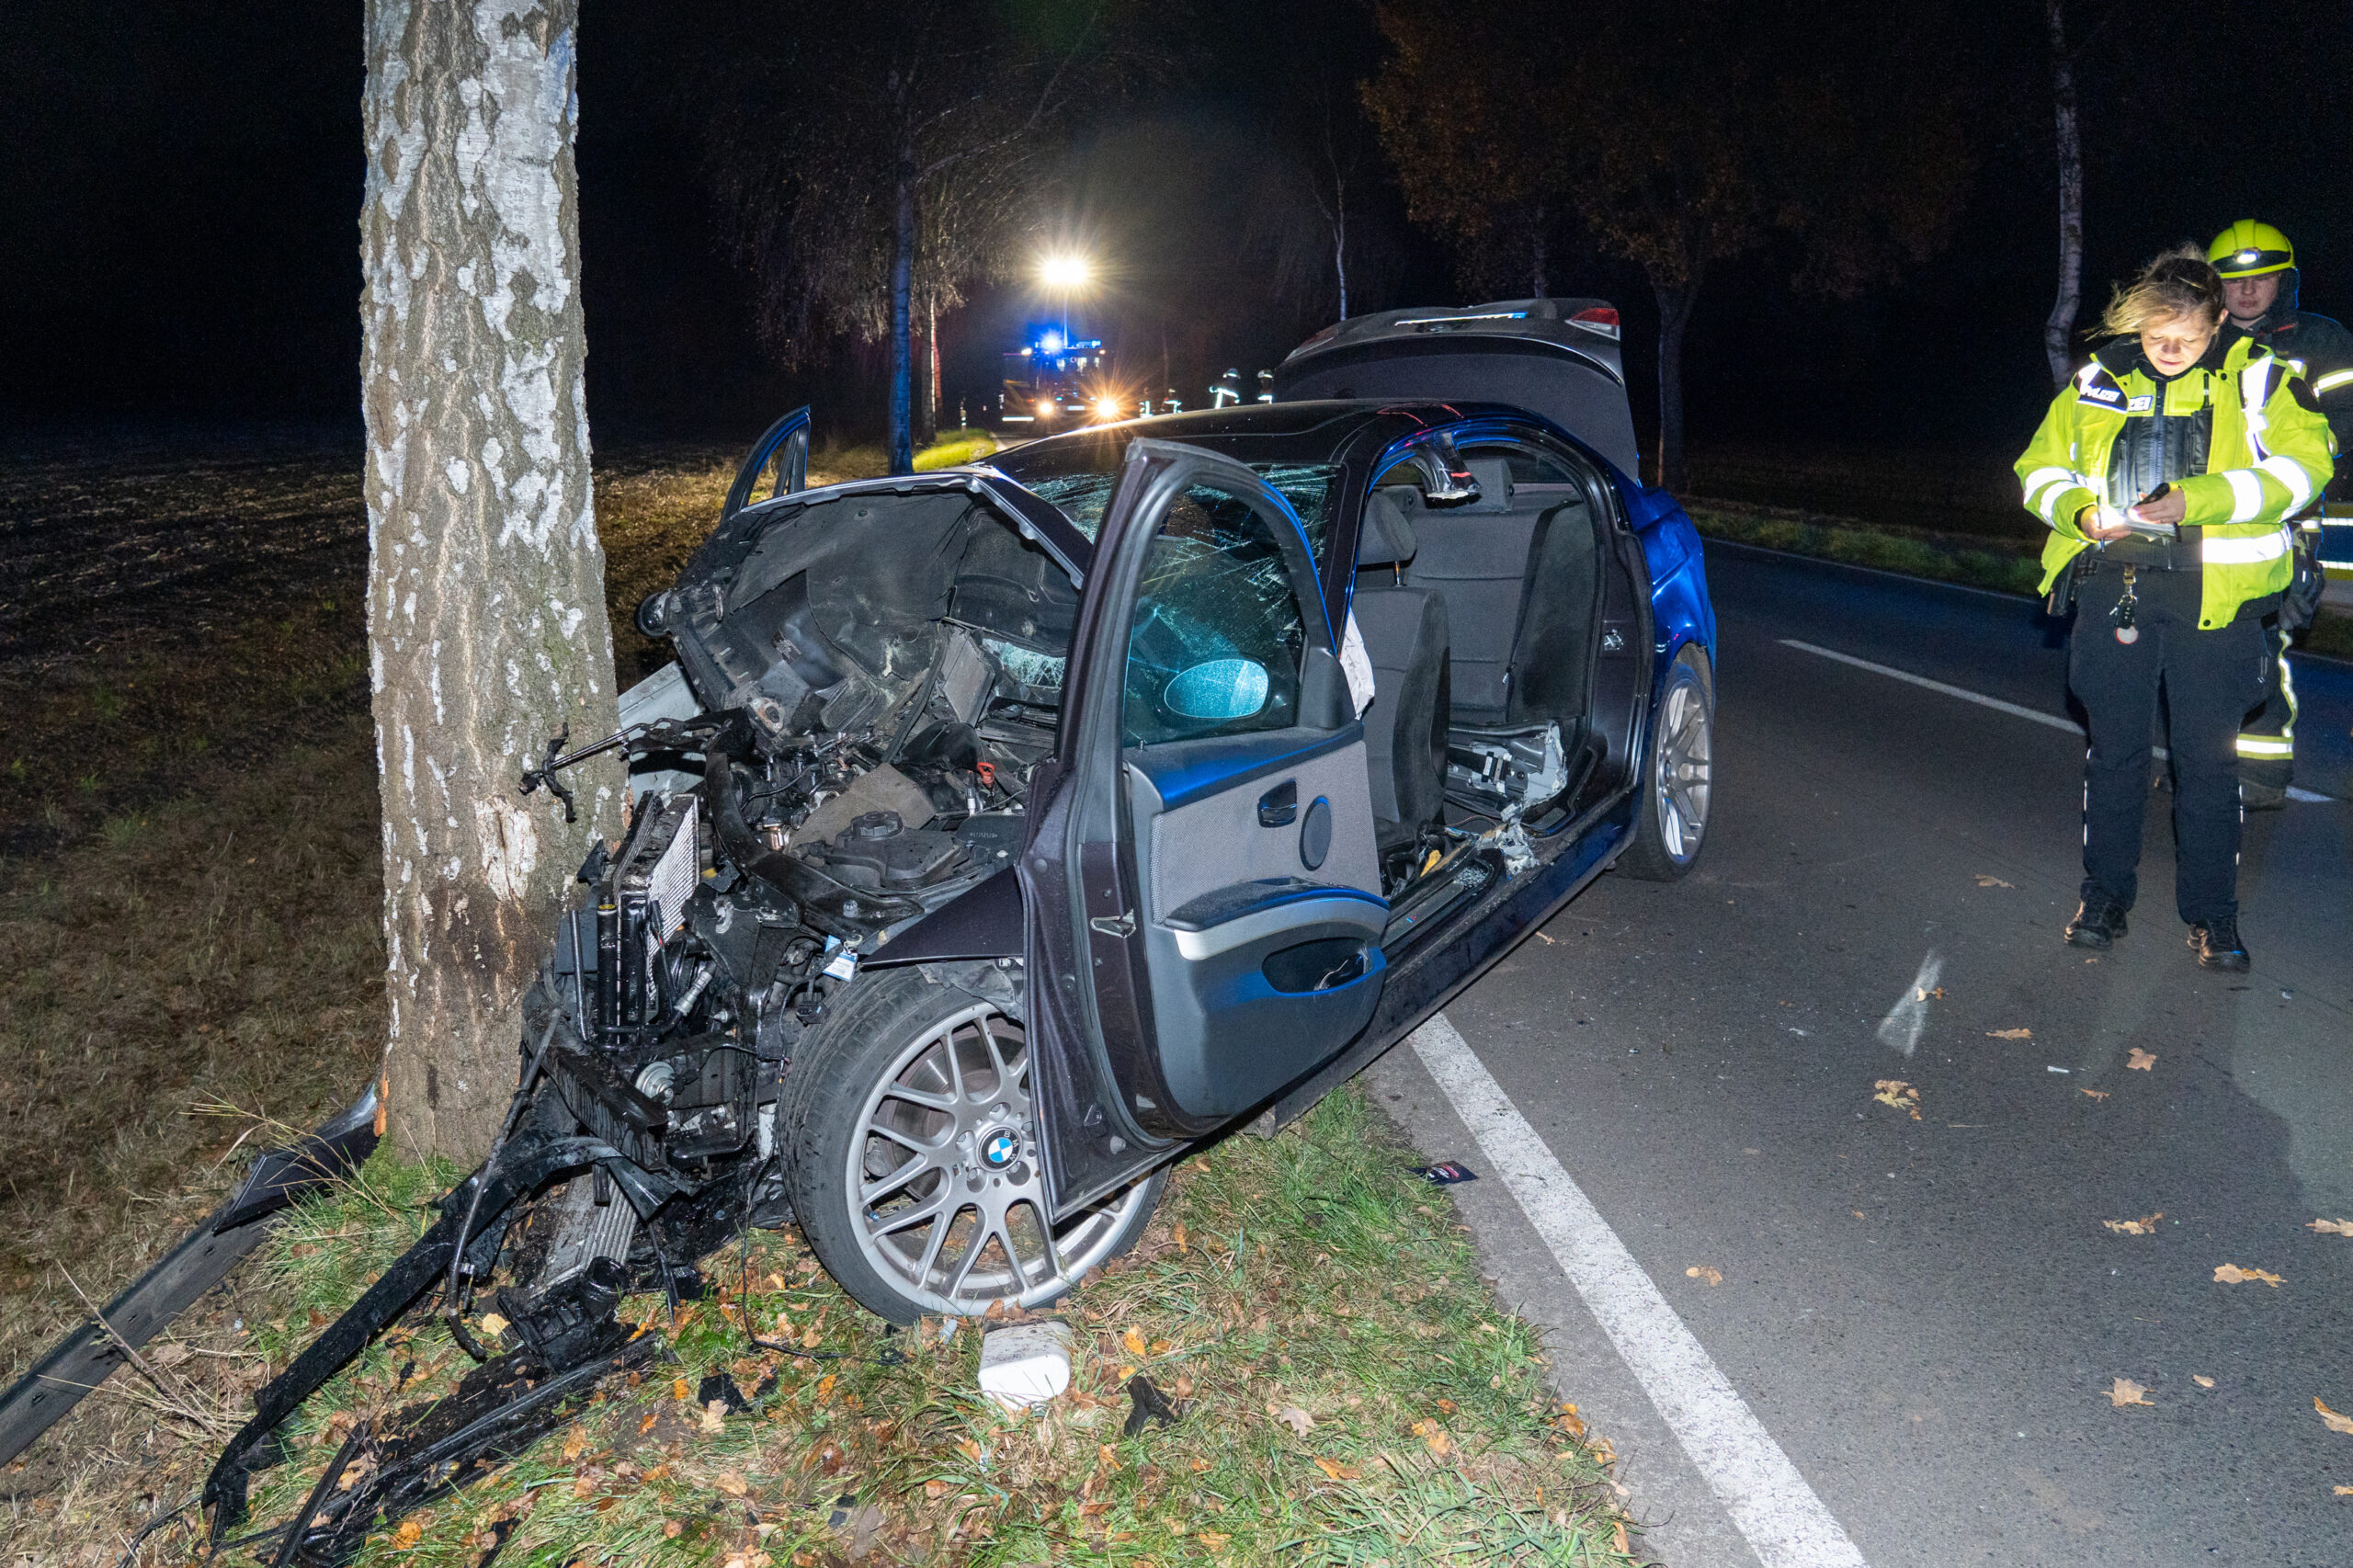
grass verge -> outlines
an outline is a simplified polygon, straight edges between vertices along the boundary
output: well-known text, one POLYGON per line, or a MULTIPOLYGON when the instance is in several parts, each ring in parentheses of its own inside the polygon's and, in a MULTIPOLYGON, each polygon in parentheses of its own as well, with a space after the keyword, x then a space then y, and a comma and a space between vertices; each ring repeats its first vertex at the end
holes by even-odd
MULTIPOLYGON (((1051 1311, 1074 1336, 1073 1388, 1040 1412, 1007 1416, 976 1393, 980 1322, 889 1330, 839 1293, 791 1232, 762 1233, 714 1260, 715 1293, 664 1323, 658 1296, 626 1303, 669 1341, 670 1362, 604 1393, 587 1414, 479 1484, 375 1537, 363 1561, 471 1568, 499 1540, 503 1564, 663 1563, 809 1568, 851 1561, 1008 1568, 1035 1562, 1418 1564, 1427 1563, 1627 1564, 1634 1555, 1608 1446, 1553 1398, 1532 1330, 1496 1304, 1447 1196, 1410 1176, 1411 1153, 1352 1085, 1274 1140, 1235 1136, 1178 1170, 1143 1241, 1051 1311), (1178 1421, 1127 1435, 1127 1380, 1140 1372, 1182 1405, 1178 1421), (745 1323, 801 1356, 756 1349, 745 1323)), ((286 1223, 253 1273, 267 1305, 188 1351, 283 1363, 422 1229, 425 1201, 456 1173, 402 1166, 381 1154, 354 1181, 286 1223)), ((256 1489, 256 1530, 290 1516, 351 1426, 444 1392, 469 1364, 430 1319, 392 1332, 310 1405, 289 1433, 294 1461, 264 1473, 256 1489)), ((153 1492, 175 1502, 195 1489, 206 1433, 168 1431, 153 1492)), ((153 1536, 145 1562, 184 1560, 197 1527, 192 1514, 153 1536)), ((55 1528, 90 1541, 98 1520, 58 1518, 55 1528)))
POLYGON ((940 432, 937 443, 915 454, 914 469, 922 472, 978 461, 1000 449, 1001 443, 990 433, 977 429, 961 429, 940 432))

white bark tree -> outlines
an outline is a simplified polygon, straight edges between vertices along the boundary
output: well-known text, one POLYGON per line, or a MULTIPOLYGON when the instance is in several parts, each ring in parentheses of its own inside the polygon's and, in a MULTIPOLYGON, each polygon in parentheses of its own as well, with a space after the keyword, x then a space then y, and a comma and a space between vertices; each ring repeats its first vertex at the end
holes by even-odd
POLYGON ((551 920, 593 835, 619 829, 622 781, 616 764, 574 773, 582 820, 569 827, 545 794, 523 800, 517 781, 561 728, 587 739, 617 727, 614 668, 591 490, 574 162, 576 0, 368 0, 366 21, 363 378, 369 546, 369 624, 382 821, 389 1017, 383 1086, 395 1148, 471 1157, 486 1145, 515 1080, 521 997, 541 960, 551 920))

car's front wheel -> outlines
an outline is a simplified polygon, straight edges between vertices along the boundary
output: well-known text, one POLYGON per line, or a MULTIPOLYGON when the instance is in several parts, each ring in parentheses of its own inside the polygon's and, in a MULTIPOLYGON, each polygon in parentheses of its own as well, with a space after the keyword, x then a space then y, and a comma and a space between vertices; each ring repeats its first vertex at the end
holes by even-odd
POLYGON ((1618 865, 1622 872, 1641 880, 1673 881, 1688 872, 1704 844, 1710 815, 1712 780, 1712 678, 1704 652, 1687 643, 1668 669, 1651 728, 1635 834, 1618 865))
POLYGON ((1156 1171, 1055 1224, 1045 1203, 1029 1051, 1023 1026, 996 1004, 906 968, 866 975, 800 1043, 780 1108, 793 1209, 818 1259, 850 1295, 884 1318, 909 1324, 924 1313, 979 1315, 994 1301, 1039 1305, 1072 1288, 1087 1270, 1131 1247, 1155 1209, 1165 1176, 1156 1171))

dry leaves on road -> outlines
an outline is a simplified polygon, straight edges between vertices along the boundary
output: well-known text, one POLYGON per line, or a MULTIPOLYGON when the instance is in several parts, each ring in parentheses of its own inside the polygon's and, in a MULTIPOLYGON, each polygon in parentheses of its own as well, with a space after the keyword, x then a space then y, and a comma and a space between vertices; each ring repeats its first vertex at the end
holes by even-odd
POLYGON ((2321 1233, 2331 1233, 2353 1237, 2353 1221, 2342 1219, 2333 1220, 2316 1219, 2306 1227, 2321 1233))
POLYGON ((2259 1268, 2244 1269, 2234 1264, 2227 1263, 2216 1267, 2213 1276, 2215 1282, 2233 1283, 2259 1281, 2276 1289, 2283 1282, 2280 1276, 2259 1268))
POLYGON ((2158 1220, 2162 1218, 2162 1210, 2141 1219, 2119 1221, 2111 1220, 2102 1221, 2105 1227, 2115 1233, 2126 1235, 2144 1235, 2154 1233, 2158 1220))
POLYGON ((1876 1080, 1873 1101, 1908 1111, 1912 1119, 1920 1120, 1920 1092, 1902 1080, 1876 1080))
POLYGON ((2192 1374, 2192 1381, 2201 1388, 2211 1389, 2215 1387, 2216 1383, 2213 1378, 2200 1374, 2192 1374))
POLYGON ((2103 1101, 2109 1096, 2109 1091, 2096 1089, 2086 1087, 2080 1089, 2080 1093, 2097 1101, 2103 1101))
POLYGON ((2006 1040, 2025 1040, 2032 1038, 2030 1028, 2023 1027, 1986 1031, 1986 1037, 2006 1040))
POLYGON ((2154 1054, 2140 1048, 2129 1048, 2128 1070, 2152 1071, 2157 1059, 2154 1054))
POLYGON ((1695 1266, 1686 1269, 1687 1277, 1702 1280, 1710 1287, 1720 1286, 1723 1278, 1721 1271, 1711 1267, 1704 1266, 1695 1266))
POLYGON ((2315 1395, 2313 1403, 2328 1429, 2343 1434, 2353 1435, 2353 1418, 2335 1411, 2315 1395))
POLYGON ((2353 1486, 2342 1485, 2334 1486, 2334 1494, 2343 1496, 2353 1495, 2353 1486))
POLYGON ((2135 1405, 2153 1406, 2153 1402, 2145 1397, 2149 1390, 2132 1380, 2119 1378, 2114 1380, 2109 1395, 2114 1407, 2120 1408, 2135 1405))
POLYGON ((2015 885, 1996 877, 1984 873, 1974 873, 1977 885, 1981 888, 1990 888, 1996 887, 2014 890, 2015 885))

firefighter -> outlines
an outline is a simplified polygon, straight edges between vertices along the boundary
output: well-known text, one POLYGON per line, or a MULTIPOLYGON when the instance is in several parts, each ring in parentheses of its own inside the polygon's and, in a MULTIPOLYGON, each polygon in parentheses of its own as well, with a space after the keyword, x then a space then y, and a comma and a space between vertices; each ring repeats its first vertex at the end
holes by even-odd
POLYGON ((2241 823, 2235 738, 2243 719, 2263 700, 2272 657, 2262 624, 2291 578, 2290 531, 2284 524, 2323 490, 2334 473, 2329 433, 2307 382, 2273 354, 2226 324, 2222 280, 2194 246, 2161 255, 2110 302, 2101 325, 2112 337, 2057 395, 2018 467, 2026 506, 2052 529, 2043 552, 2045 593, 2066 577, 2078 603, 2068 679, 2089 716, 2082 902, 2064 936, 2072 945, 2103 949, 2124 934, 2135 895, 2159 689, 2164 687, 2175 776, 2176 903, 2201 966, 2237 972, 2251 963, 2238 929, 2235 880, 2241 823))
MULTIPOLYGON (((2207 255, 2222 279, 2229 322, 2302 373, 2328 422, 2339 454, 2353 438, 2353 333, 2333 319, 2298 309, 2298 275, 2292 244, 2279 228, 2252 220, 2241 220, 2213 237, 2207 255)), ((2272 684, 2263 710, 2242 729, 2238 742, 2243 801, 2252 811, 2283 807, 2292 777, 2296 698, 2287 654, 2292 637, 2309 624, 2317 611, 2325 578, 2318 558, 2323 502, 2318 496, 2291 522, 2295 528, 2293 579, 2277 615, 2266 628, 2275 659, 2272 684)), ((2336 501, 2353 496, 2353 475, 2336 483, 2336 501)))

